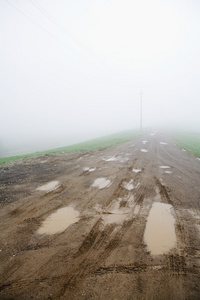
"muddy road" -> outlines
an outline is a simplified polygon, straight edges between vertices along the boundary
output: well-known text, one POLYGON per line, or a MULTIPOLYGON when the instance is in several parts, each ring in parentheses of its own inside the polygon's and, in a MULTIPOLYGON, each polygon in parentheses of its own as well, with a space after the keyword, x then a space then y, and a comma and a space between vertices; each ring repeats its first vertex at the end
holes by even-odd
POLYGON ((25 159, 0 167, 1 184, 0 189, 1 204, 0 213, 0 299, 177 299, 200 299, 200 160, 179 148, 166 136, 160 133, 151 133, 133 141, 116 146, 82 153, 63 153, 25 159))

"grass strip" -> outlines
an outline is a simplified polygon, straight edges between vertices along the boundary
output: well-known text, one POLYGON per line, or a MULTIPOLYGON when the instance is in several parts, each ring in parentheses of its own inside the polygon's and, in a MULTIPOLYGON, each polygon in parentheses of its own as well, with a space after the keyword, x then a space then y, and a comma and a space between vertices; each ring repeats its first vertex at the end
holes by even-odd
POLYGON ((179 147, 184 149, 187 150, 193 154, 198 157, 200 157, 200 133, 188 132, 178 132, 172 134, 172 138, 174 139, 176 143, 179 147))
POLYGON ((37 152, 29 154, 14 156, 10 157, 0 158, 0 165, 15 161, 19 159, 30 157, 39 156, 47 154, 51 154, 63 152, 70 152, 87 151, 98 148, 102 148, 115 145, 129 141, 136 138, 141 135, 140 131, 129 130, 127 131, 120 132, 118 133, 112 134, 95 139, 90 140, 85 142, 83 142, 73 145, 69 145, 69 146, 52 149, 40 152, 37 152))

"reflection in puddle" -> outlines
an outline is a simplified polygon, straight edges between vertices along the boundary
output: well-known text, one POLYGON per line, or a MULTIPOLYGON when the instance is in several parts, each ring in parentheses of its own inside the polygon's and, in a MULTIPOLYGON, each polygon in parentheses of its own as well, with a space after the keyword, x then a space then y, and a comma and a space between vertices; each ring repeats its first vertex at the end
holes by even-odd
POLYGON ((132 172, 137 173, 141 172, 141 169, 134 169, 133 167, 132 172))
POLYGON ((131 179, 130 182, 124 182, 123 185, 124 188, 130 191, 131 189, 132 191, 135 187, 133 184, 133 179, 131 179))
POLYGON ((103 158, 101 159, 104 161, 109 162, 118 161, 122 163, 127 161, 130 159, 128 158, 123 158, 119 156, 113 156, 115 157, 103 158))
POLYGON ((52 191, 56 189, 60 186, 59 183, 59 181, 54 181, 50 182, 37 188, 37 190, 44 191, 52 191))
POLYGON ((70 225, 78 221, 79 212, 75 210, 71 207, 65 207, 59 209, 54 213, 52 214, 44 221, 42 225, 38 231, 39 234, 52 234, 59 233, 63 231, 70 225))
POLYGON ((106 159, 104 158, 101 159, 108 162, 113 161, 118 161, 119 159, 120 158, 113 156, 115 157, 110 157, 106 159))
POLYGON ((105 224, 120 223, 124 221, 127 216, 127 214, 119 213, 120 214, 116 214, 110 213, 112 214, 105 214, 103 215, 103 219, 105 223, 105 224))
POLYGON ((139 150, 142 152, 148 152, 148 150, 144 149, 139 150))
POLYGON ((111 182, 109 179, 103 178, 98 178, 93 182, 92 187, 99 187, 97 188, 102 189, 106 187, 109 187, 111 182))
MULTIPOLYGON (((125 218, 126 218, 129 211, 127 208, 122 208, 118 207, 120 206, 119 202, 115 202, 113 203, 112 203, 109 210, 103 212, 102 218, 105 224, 118 223, 119 223, 123 222, 125 218)), ((120 200, 119 198, 118 201, 120 200)))
POLYGON ((171 205, 157 202, 154 202, 151 209, 148 217, 145 231, 144 236, 144 240, 147 245, 148 249, 151 253, 152 254, 157 255, 165 253, 174 247, 176 242, 175 225, 174 227, 175 221, 175 220, 171 213, 172 207, 171 205))
POLYGON ((159 168, 163 169, 167 169, 171 167, 167 166, 159 166, 159 168))
POLYGON ((96 170, 96 168, 94 168, 84 167, 83 170, 84 171, 92 172, 96 170))

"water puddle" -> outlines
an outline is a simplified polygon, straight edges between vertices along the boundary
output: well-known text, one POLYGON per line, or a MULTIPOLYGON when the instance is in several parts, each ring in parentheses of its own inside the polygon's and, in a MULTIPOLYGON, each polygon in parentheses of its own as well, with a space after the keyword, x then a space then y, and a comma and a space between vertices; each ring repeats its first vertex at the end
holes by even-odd
POLYGON ((113 161, 117 161, 121 158, 117 157, 113 156, 115 157, 111 157, 104 159, 106 158, 102 158, 102 160, 109 162, 113 161))
POLYGON ((148 141, 145 140, 141 142, 144 144, 145 145, 148 141))
POLYGON ((164 173, 168 174, 172 174, 172 171, 164 171, 164 173))
POLYGON ((118 199, 112 202, 107 209, 103 209, 101 205, 97 204, 93 207, 96 211, 101 217, 104 223, 104 225, 115 223, 119 223, 123 222, 129 213, 130 211, 130 209, 126 207, 120 207, 120 204, 122 200, 122 198, 118 198, 118 199))
POLYGON ((141 169, 134 169, 133 167, 132 172, 137 173, 138 173, 142 171, 141 169))
POLYGON ((127 216, 127 214, 119 213, 118 214, 114 213, 109 213, 111 214, 104 214, 103 216, 103 220, 105 223, 106 224, 118 223, 122 223, 125 219, 127 216))
POLYGON ((176 242, 175 225, 175 220, 171 212, 173 208, 171 205, 158 202, 154 202, 151 209, 148 217, 145 231, 144 236, 144 240, 147 245, 149 251, 154 255, 164 254, 174 247, 176 242))
POLYGON ((159 168, 163 169, 167 169, 171 167, 167 166, 159 166, 159 168))
POLYGON ((200 158, 197 158, 197 160, 200 160, 200 158))
POLYGON ((49 216, 43 223, 41 227, 39 228, 38 233, 41 234, 53 234, 62 232, 67 229, 70 225, 78 221, 79 213, 79 212, 75 210, 71 207, 70 206, 68 207, 64 207, 59 209, 54 213, 49 216))
POLYGON ((167 145, 169 143, 164 142, 160 142, 161 145, 167 145))
POLYGON ((120 208, 120 197, 117 202, 113 202, 108 210, 103 212, 102 217, 103 220, 105 224, 119 223, 123 222, 129 212, 129 210, 128 209, 124 207, 125 208, 120 208))
POLYGON ((181 150, 184 152, 186 152, 186 150, 184 149, 181 150))
POLYGON ((142 152, 146 152, 145 153, 149 151, 145 149, 141 149, 140 151, 142 152))
POLYGON ((131 179, 130 182, 124 182, 123 185, 124 188, 130 191, 131 189, 132 191, 135 187, 133 184, 133 179, 131 179))
POLYGON ((103 178, 98 178, 93 182, 92 187, 96 187, 100 189, 104 189, 102 188, 109 187, 111 183, 111 182, 110 180, 102 177, 103 178))
POLYGON ((96 170, 96 168, 94 168, 84 167, 83 170, 84 171, 92 172, 96 170))
POLYGON ((50 182, 37 188, 37 190, 44 191, 48 191, 48 192, 52 191, 56 189, 60 186, 59 181, 53 181, 51 182, 50 182))
POLYGON ((134 210, 134 214, 137 215, 140 209, 140 205, 136 205, 134 210))

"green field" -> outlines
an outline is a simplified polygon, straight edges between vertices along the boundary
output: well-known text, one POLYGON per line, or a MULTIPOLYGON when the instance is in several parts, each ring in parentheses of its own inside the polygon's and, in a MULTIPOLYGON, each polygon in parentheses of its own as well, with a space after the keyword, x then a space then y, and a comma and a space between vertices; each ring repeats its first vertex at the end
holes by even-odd
POLYGON ((198 157, 200 157, 200 133, 188 132, 177 132, 172 134, 172 137, 175 141, 178 146, 185 149, 189 151, 193 154, 198 157))
POLYGON ((39 156, 47 154, 52 154, 62 152, 69 152, 86 151, 98 148, 113 146, 136 138, 142 134, 138 131, 130 130, 129 131, 125 131, 114 134, 109 135, 99 138, 80 143, 73 145, 68 146, 49 150, 30 154, 14 156, 10 157, 0 158, 0 164, 4 164, 23 158, 30 157, 39 156))

